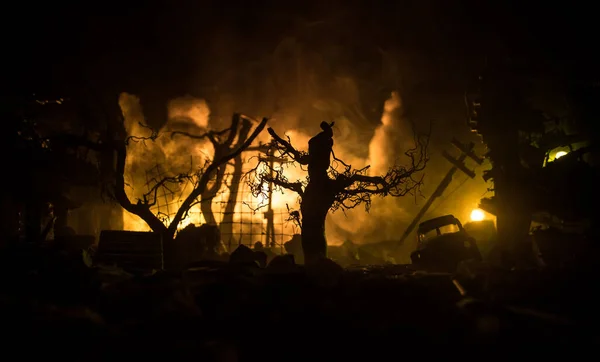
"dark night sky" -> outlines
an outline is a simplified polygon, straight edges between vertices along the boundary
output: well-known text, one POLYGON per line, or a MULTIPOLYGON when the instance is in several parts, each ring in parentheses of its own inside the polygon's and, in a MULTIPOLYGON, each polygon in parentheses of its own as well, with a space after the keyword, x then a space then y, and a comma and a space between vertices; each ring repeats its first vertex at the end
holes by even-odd
POLYGON ((132 58, 147 57, 154 61, 144 64, 146 76, 182 78, 214 61, 210 53, 202 44, 209 44, 216 35, 230 40, 241 53, 269 51, 283 35, 295 33, 299 19, 340 23, 335 33, 320 34, 322 39, 359 43, 364 41, 384 47, 391 45, 414 48, 432 57, 470 58, 485 53, 502 52, 527 53, 541 57, 546 66, 557 66, 558 57, 562 58, 560 64, 593 63, 595 24, 589 21, 593 11, 565 2, 510 2, 458 1, 438 1, 367 1, 287 2, 274 1, 250 2, 252 6, 230 1, 206 1, 102 2, 98 7, 87 3, 79 5, 45 5, 13 11, 3 25, 3 34, 13 52, 4 53, 13 61, 14 68, 3 68, 14 76, 16 66, 29 73, 33 69, 46 73, 49 65, 58 76, 61 64, 73 71, 73 65, 105 58, 107 67, 126 66, 132 58))
POLYGON ((22 10, 13 10, 9 20, 2 23, 5 51, 3 93, 32 92, 70 96, 91 85, 96 93, 113 94, 124 91, 140 94, 148 117, 163 120, 164 103, 169 99, 187 94, 208 99, 211 106, 217 102, 207 89, 238 99, 235 110, 268 116, 277 106, 270 100, 279 96, 282 90, 266 90, 263 75, 274 72, 267 58, 285 38, 298 38, 303 47, 323 56, 324 63, 316 77, 322 79, 338 75, 349 76, 358 84, 363 108, 373 110, 370 121, 377 123, 383 101, 398 84, 381 77, 379 48, 402 56, 409 54, 399 70, 407 86, 400 90, 407 104, 417 110, 421 118, 442 119, 448 128, 465 127, 461 96, 471 80, 479 75, 485 63, 508 57, 529 59, 532 69, 546 77, 597 81, 596 26, 590 19, 595 13, 590 9, 564 2, 512 1, 339 1, 312 1, 298 2, 264 1, 242 3, 231 1, 168 1, 102 2, 92 6, 87 3, 78 5, 54 3, 30 9, 28 4, 20 5, 22 10))
MULTIPOLYGON (((445 115, 458 120, 459 96, 488 61, 505 57, 528 58, 533 69, 553 77, 565 77, 589 80, 597 78, 595 42, 595 24, 589 20, 594 11, 569 4, 568 8, 559 2, 477 1, 326 1, 289 2, 273 1, 246 2, 251 6, 232 1, 188 1, 168 1, 102 2, 94 6, 88 4, 42 5, 33 10, 24 5, 2 24, 5 41, 5 57, 3 93, 19 91, 66 95, 77 94, 81 88, 93 85, 96 93, 113 94, 124 90, 141 95, 150 104, 144 107, 151 118, 164 119, 162 112, 166 100, 187 94, 212 100, 206 89, 215 89, 239 99, 248 98, 235 107, 256 114, 271 113, 272 105, 250 110, 249 103, 270 103, 263 100, 274 98, 274 92, 263 89, 262 74, 271 72, 272 68, 264 59, 287 37, 297 38, 307 48, 324 56, 326 68, 317 77, 349 75, 359 83, 361 100, 367 109, 381 106, 395 83, 384 81, 377 84, 371 79, 382 73, 377 67, 382 58, 377 49, 412 55, 399 72, 410 85, 401 90, 403 97, 416 107, 421 103, 423 118, 438 118, 448 102, 456 105, 456 116, 445 115), (325 55, 337 46, 342 48, 335 56, 325 55), (262 63, 258 70, 254 63, 262 63)), ((465 123, 463 119, 450 122, 449 128, 465 123)), ((377 122, 378 111, 373 111, 372 122, 377 122)))

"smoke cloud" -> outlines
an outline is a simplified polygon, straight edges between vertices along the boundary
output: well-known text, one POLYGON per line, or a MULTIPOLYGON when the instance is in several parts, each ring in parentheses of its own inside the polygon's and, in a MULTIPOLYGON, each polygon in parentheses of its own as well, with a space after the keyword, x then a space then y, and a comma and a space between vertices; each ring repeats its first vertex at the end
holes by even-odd
MULTIPOLYGON (((144 140, 151 136, 153 131, 147 126, 139 98, 130 94, 122 93, 119 100, 124 117, 125 127, 128 135, 133 137, 129 143, 127 150, 125 177, 128 186, 126 192, 131 200, 143 199, 153 185, 163 177, 194 173, 208 160, 212 159, 214 152, 211 144, 205 139, 200 140, 182 136, 178 137, 171 136, 174 131, 184 132, 195 135, 199 135, 207 131, 210 112, 206 101, 187 96, 171 100, 168 105, 169 119, 159 131, 156 141, 144 140)), ((173 197, 158 193, 157 198, 163 197, 156 204, 174 203, 171 208, 175 207, 192 189, 176 189, 173 197)), ((148 230, 148 226, 136 216, 128 213, 124 213, 124 224, 126 229, 137 230, 148 230)))
MULTIPOLYGON (((399 225, 405 225, 410 216, 408 211, 403 205, 407 201, 391 198, 374 198, 369 214, 365 216, 365 210, 361 207, 341 213, 336 213, 330 217, 328 236, 331 243, 337 244, 347 240, 360 244, 374 242, 393 240, 400 231, 399 225)), ((392 167, 402 162, 409 162, 408 158, 402 159, 401 155, 414 146, 414 141, 409 120, 403 117, 404 113, 402 100, 398 92, 393 92, 384 104, 380 123, 375 129, 368 146, 368 156, 358 164, 369 165, 369 175, 383 175, 392 167)), ((340 148, 344 149, 343 143, 340 148)))

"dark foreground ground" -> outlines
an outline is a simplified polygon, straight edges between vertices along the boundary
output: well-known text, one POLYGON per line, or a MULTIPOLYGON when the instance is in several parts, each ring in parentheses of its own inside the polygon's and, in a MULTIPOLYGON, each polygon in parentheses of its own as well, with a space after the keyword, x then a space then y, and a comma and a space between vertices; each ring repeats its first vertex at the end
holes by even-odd
POLYGON ((597 280, 589 271, 558 272, 534 270, 494 270, 484 267, 464 269, 455 275, 416 273, 406 266, 367 267, 342 269, 330 262, 308 269, 286 265, 273 266, 263 269, 249 266, 208 263, 183 273, 159 273, 144 277, 133 277, 114 270, 85 267, 80 255, 28 251, 2 255, 2 287, 0 291, 0 324, 6 360, 37 358, 86 361, 132 360, 265 361, 357 360, 380 361, 409 359, 434 360, 494 360, 534 358, 592 358, 599 344, 597 280))

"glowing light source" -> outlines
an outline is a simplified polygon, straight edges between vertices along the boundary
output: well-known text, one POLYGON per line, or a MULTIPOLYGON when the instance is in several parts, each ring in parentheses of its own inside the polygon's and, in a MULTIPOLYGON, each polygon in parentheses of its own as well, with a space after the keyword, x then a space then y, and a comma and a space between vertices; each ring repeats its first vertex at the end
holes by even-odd
POLYGON ((564 151, 558 151, 555 156, 555 159, 559 159, 559 158, 564 156, 568 153, 564 151))
POLYGON ((479 209, 475 209, 471 211, 470 217, 471 221, 482 221, 485 217, 485 215, 483 211, 479 209))

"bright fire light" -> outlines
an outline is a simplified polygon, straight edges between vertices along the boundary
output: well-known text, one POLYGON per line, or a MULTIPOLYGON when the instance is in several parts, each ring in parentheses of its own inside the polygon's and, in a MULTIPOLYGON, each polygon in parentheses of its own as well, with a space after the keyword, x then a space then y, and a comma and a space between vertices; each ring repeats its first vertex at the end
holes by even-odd
POLYGON ((471 211, 470 217, 471 221, 482 221, 485 217, 485 215, 483 211, 479 209, 475 209, 471 211))
POLYGON ((555 159, 559 159, 559 158, 564 156, 568 153, 564 151, 558 151, 555 156, 555 159))

